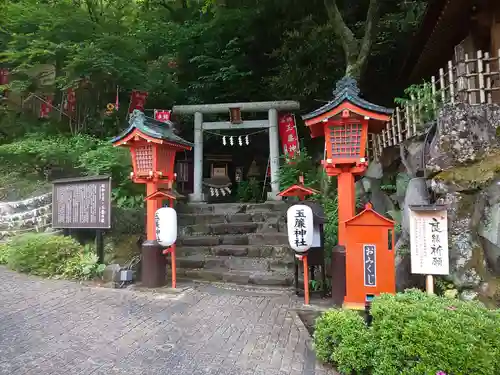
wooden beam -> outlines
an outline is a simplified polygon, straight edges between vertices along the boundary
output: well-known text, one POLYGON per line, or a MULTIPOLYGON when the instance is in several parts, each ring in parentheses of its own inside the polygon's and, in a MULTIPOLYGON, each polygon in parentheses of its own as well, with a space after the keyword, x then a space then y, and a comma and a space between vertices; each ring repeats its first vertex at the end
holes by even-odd
POLYGON ((235 103, 208 104, 196 105, 177 105, 173 106, 172 111, 175 114, 193 114, 197 112, 204 114, 229 113, 229 108, 240 108, 241 112, 266 112, 271 109, 275 109, 279 111, 294 111, 300 109, 300 104, 295 101, 270 101, 266 102, 257 102, 235 103))
POLYGON ((222 122, 203 122, 202 129, 205 130, 218 130, 222 129, 227 130, 249 129, 262 128, 269 128, 269 121, 265 120, 251 120, 249 121, 244 121, 240 124, 232 124, 228 121, 226 122, 220 121, 222 122))

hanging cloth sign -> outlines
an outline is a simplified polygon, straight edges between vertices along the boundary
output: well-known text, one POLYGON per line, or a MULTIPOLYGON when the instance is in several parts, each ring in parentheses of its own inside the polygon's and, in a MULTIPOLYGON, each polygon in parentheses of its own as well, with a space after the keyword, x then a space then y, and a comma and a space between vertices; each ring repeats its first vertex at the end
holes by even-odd
POLYGON ((171 110, 156 110, 155 108, 154 113, 154 118, 158 121, 162 122, 166 122, 171 120, 171 110))
POLYGON ((141 111, 144 111, 145 102, 146 102, 148 96, 148 92, 142 91, 133 90, 132 93, 129 108, 128 113, 132 113, 134 111, 133 110, 137 109, 141 111))
POLYGON ((75 113, 76 109, 76 96, 75 92, 72 88, 68 88, 67 93, 67 97, 64 105, 64 109, 67 113, 70 116, 75 113))
POLYGON ((40 107, 39 118, 48 118, 50 113, 52 109, 52 96, 47 96, 42 99, 45 101, 42 101, 40 107))
POLYGON ((282 149, 284 154, 287 159, 291 159, 297 154, 301 151, 299 149, 298 136, 294 114, 285 113, 279 115, 278 119, 279 131, 282 149))

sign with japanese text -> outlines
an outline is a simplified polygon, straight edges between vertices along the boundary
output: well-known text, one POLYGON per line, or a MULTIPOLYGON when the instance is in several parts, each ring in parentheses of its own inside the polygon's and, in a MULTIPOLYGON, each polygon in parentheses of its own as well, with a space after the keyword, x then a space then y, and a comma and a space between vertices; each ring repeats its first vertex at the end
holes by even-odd
POLYGON ((148 96, 148 92, 133 90, 132 93, 128 113, 131 113, 136 109, 143 111, 144 111, 145 102, 146 102, 148 96))
POLYGON ((75 113, 76 109, 76 96, 75 92, 72 88, 68 88, 67 93, 66 100, 64 104, 64 109, 70 116, 75 113))
POLYGON ((158 121, 162 122, 166 122, 171 120, 171 111, 169 110, 156 110, 155 108, 154 113, 154 118, 158 121))
POLYGON ((0 68, 0 85, 4 85, 8 84, 9 79, 9 74, 8 69, 4 68, 0 68))
POLYGON ((364 273, 364 286, 371 286, 376 287, 376 245, 372 244, 363 244, 363 251, 364 273))
POLYGON ((300 152, 297 129, 296 127, 295 118, 293 114, 280 114, 278 119, 279 131, 281 142, 282 149, 285 156, 290 159, 300 152))
POLYGON ((303 253, 309 250, 313 243, 313 213, 311 208, 306 205, 298 204, 290 207, 287 211, 287 225, 289 244, 294 251, 298 253, 303 253))
POLYGON ((414 274, 437 275, 449 275, 449 269, 448 229, 447 220, 447 212, 445 207, 431 206, 424 206, 416 208, 410 207, 410 237, 411 259, 411 272, 414 274))
POLYGON ((50 111, 51 113, 52 107, 52 96, 47 96, 43 98, 43 102, 42 100, 40 106, 39 118, 48 118, 50 111))
POLYGON ((53 228, 105 229, 111 228, 111 178, 106 176, 97 176, 95 177, 89 177, 66 179, 62 179, 53 181, 53 195, 52 224, 53 228))

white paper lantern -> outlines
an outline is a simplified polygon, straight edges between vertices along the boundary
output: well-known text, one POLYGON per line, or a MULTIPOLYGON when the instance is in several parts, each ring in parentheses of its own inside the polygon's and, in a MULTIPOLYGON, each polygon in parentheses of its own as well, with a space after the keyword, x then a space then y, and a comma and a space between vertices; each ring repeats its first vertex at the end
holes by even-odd
POLYGON ((307 252, 312 245, 313 241, 313 214, 312 210, 308 205, 298 204, 290 207, 287 212, 287 226, 289 245, 296 253, 302 253, 307 252))
POLYGON ((156 237, 159 244, 164 247, 168 247, 172 245, 176 242, 177 236, 177 214, 174 208, 168 207, 164 207, 157 210, 155 214, 156 233, 156 237))

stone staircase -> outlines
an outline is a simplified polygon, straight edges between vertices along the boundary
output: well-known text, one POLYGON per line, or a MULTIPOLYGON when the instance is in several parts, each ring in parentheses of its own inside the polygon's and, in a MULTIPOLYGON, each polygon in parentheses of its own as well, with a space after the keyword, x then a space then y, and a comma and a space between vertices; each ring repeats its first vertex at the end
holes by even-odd
POLYGON ((288 246, 285 221, 287 204, 280 202, 269 202, 258 204, 226 203, 212 204, 198 204, 180 205, 176 208, 178 212, 179 237, 177 244, 177 273, 180 278, 269 286, 287 286, 292 285, 294 257, 288 246))

